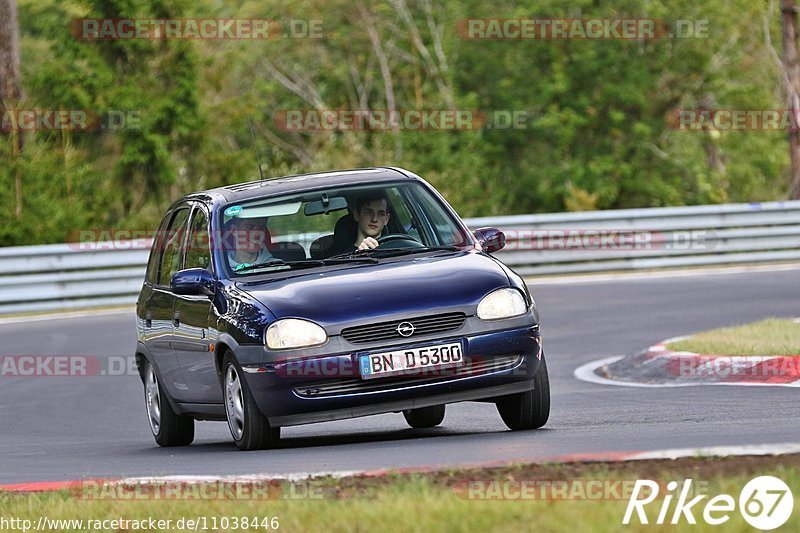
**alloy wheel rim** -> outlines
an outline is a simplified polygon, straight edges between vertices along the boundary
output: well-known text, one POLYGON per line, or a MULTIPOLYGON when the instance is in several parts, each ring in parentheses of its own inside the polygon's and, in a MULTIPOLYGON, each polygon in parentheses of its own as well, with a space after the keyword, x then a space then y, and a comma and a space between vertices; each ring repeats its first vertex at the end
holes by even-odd
POLYGON ((148 365, 147 370, 145 388, 145 395, 146 405, 148 413, 148 417, 151 429, 154 435, 158 435, 160 430, 161 416, 161 409, 160 396, 157 378, 152 366, 148 365))
POLYGON ((244 432, 245 419, 244 412, 243 392, 240 379, 238 373, 233 365, 229 365, 226 370, 225 381, 225 401, 228 423, 232 434, 235 440, 240 440, 244 432))

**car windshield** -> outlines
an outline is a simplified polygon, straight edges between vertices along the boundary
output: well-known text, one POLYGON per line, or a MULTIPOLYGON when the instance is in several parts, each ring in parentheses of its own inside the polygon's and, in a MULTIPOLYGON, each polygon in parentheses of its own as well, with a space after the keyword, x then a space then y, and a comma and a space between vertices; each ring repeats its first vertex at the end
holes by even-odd
POLYGON ((365 186, 320 190, 287 196, 258 199, 226 206, 223 210, 222 226, 224 255, 228 268, 239 276, 272 270, 296 269, 327 264, 339 264, 347 262, 367 262, 365 254, 377 258, 422 252, 433 249, 458 249, 471 246, 471 239, 437 197, 418 182, 379 186, 365 186), (363 239, 374 239, 379 245, 373 249, 357 250, 363 239))

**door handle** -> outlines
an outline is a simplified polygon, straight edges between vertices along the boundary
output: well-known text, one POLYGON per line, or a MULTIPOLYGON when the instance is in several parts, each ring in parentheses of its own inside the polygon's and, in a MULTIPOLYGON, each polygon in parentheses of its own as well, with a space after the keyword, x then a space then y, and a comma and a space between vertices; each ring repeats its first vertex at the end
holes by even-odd
POLYGON ((179 319, 180 313, 176 311, 173 316, 173 324, 175 327, 179 327, 180 325, 180 317, 179 319))

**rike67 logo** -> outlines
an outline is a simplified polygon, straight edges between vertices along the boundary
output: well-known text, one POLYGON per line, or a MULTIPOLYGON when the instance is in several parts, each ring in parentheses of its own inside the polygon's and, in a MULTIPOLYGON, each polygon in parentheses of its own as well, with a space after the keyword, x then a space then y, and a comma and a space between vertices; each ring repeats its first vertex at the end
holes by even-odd
POLYGON ((770 530, 778 528, 787 522, 792 514, 794 502, 792 493, 786 483, 776 477, 768 476, 761 476, 753 479, 746 484, 740 493, 737 502, 732 495, 722 494, 711 497, 707 495, 699 495, 689 499, 692 490, 692 479, 685 480, 681 486, 676 480, 666 484, 666 495, 660 495, 659 491, 664 485, 650 480, 637 480, 627 506, 623 520, 623 525, 629 525, 635 515, 640 524, 649 524, 653 516, 647 514, 646 506, 659 499, 661 506, 655 505, 651 512, 658 508, 658 513, 654 523, 660 525, 669 523, 675 525, 680 523, 697 524, 695 513, 700 513, 706 524, 717 526, 727 523, 738 507, 738 511, 749 525, 760 530, 770 530), (707 498, 705 505, 698 505, 707 498))

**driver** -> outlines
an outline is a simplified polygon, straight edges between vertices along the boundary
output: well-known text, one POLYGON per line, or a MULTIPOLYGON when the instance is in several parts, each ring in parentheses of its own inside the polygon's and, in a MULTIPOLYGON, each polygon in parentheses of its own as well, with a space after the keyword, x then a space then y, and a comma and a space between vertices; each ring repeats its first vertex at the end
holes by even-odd
POLYGON ((357 200, 356 205, 356 209, 353 213, 353 216, 358 225, 357 235, 353 248, 357 250, 375 249, 379 244, 377 240, 380 236, 390 217, 388 210, 388 199, 383 191, 373 191, 360 196, 357 200))
POLYGON ((234 270, 253 264, 257 264, 267 261, 273 257, 267 248, 267 242, 266 217, 258 217, 256 218, 234 218, 231 222, 231 228, 233 240, 233 248, 227 251, 227 258, 230 265, 234 270))

